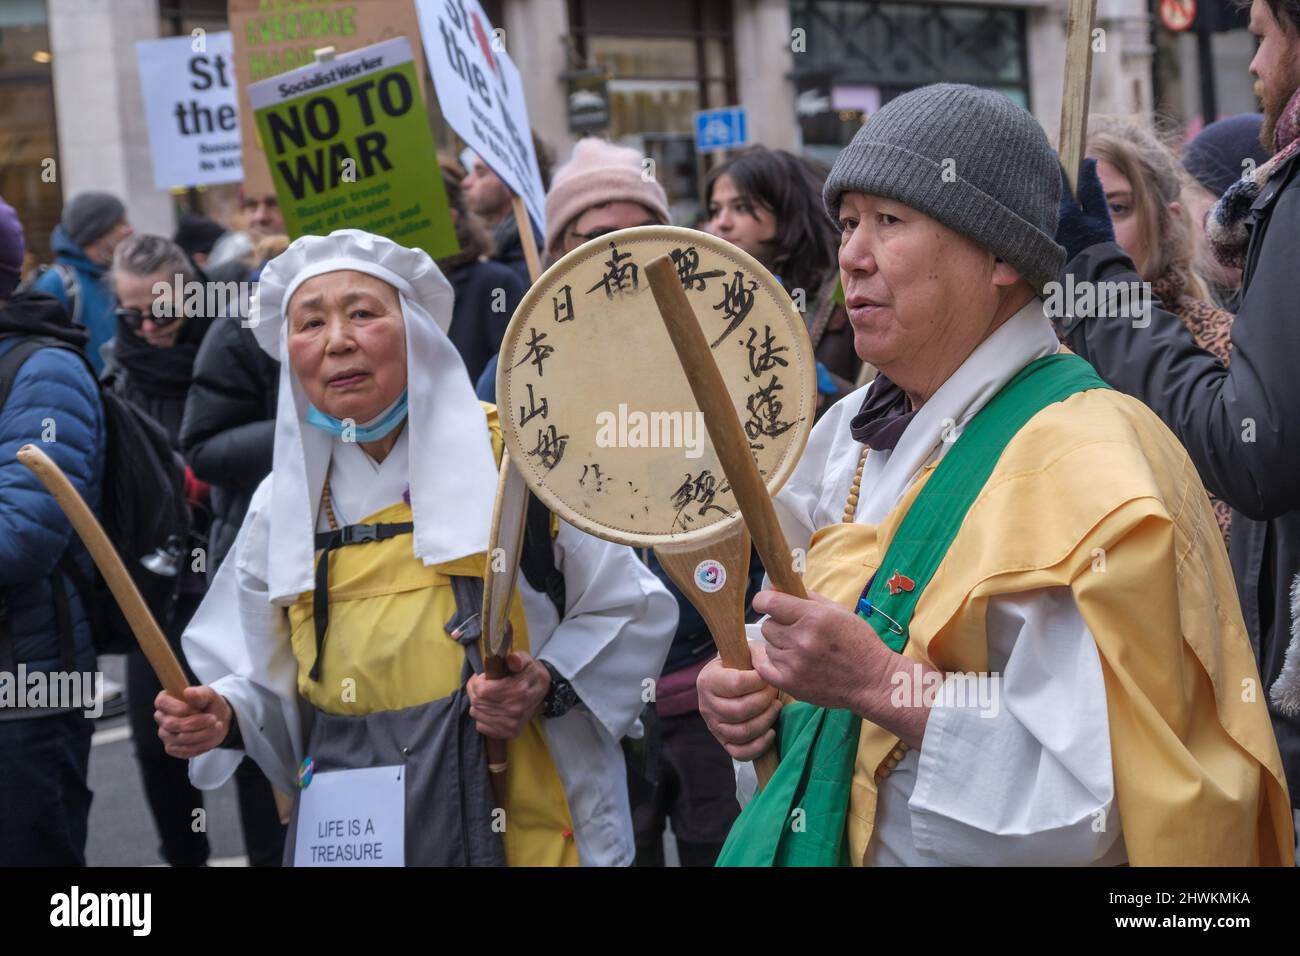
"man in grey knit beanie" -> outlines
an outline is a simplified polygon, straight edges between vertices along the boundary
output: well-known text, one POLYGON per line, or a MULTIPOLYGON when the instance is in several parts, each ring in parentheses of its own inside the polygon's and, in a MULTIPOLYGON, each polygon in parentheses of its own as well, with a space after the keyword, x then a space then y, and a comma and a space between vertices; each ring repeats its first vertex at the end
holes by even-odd
MULTIPOLYGON (((715 659, 697 677, 699 709, 711 731, 736 761, 751 761, 775 745, 781 759, 772 779, 744 808, 719 856, 719 865, 1212 865, 1291 862, 1294 844, 1277 749, 1264 706, 1244 707, 1212 688, 1258 677, 1212 510, 1182 447, 1146 406, 1106 387, 1084 360, 1062 351, 1040 296, 1062 266, 1063 251, 1054 241, 1062 182, 1057 161, 1032 116, 1001 95, 967 86, 939 85, 908 92, 873 115, 838 159, 825 185, 824 202, 841 227, 840 274, 857 354, 879 370, 875 381, 832 406, 815 426, 799 462, 773 503, 808 592, 808 599, 763 590, 753 599, 765 641, 751 646, 753 670, 727 670, 715 659), (789 825, 792 807, 807 809, 807 836, 789 825), (1223 727, 1247 729, 1239 746, 1223 727), (979 690, 955 693, 965 677, 979 690)), ((744 795, 754 774, 742 771, 737 791, 744 795)))
POLYGON ((824 199, 831 218, 838 218, 841 194, 852 191, 897 200, 925 214, 1007 261, 1037 290, 1056 278, 1064 262, 1064 251, 1055 241, 1060 193, 1059 163, 1036 119, 1001 94, 959 84, 937 84, 909 92, 873 114, 838 157, 824 187, 824 199))

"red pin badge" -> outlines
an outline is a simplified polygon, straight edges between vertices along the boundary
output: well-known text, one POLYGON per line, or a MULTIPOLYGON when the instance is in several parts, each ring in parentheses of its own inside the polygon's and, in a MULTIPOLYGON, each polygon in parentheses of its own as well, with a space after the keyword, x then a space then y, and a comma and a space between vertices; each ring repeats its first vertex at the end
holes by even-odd
POLYGON ((896 570, 886 583, 891 595, 896 595, 903 591, 913 592, 916 582, 896 570))

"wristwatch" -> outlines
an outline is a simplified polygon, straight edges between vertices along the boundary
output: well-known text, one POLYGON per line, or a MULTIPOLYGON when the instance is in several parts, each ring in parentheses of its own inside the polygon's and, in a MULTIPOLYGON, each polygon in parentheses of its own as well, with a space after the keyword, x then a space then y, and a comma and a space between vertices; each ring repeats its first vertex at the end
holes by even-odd
POLYGON ((551 679, 551 685, 543 701, 542 716, 549 718, 558 718, 569 712, 573 707, 581 703, 580 698, 570 682, 549 662, 545 660, 539 661, 547 670, 551 679))

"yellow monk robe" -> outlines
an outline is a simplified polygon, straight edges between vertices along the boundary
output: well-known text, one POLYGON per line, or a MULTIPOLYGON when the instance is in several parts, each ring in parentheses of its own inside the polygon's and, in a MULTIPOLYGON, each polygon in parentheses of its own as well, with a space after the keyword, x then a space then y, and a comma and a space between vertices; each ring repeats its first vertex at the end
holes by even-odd
MULTIPOLYGON (((1129 862, 1134 865, 1291 865, 1295 856, 1292 819, 1281 762, 1228 562, 1206 492, 1186 453, 1159 419, 1137 400, 1109 390, 1092 390, 1050 406, 1032 418, 1009 443, 914 611, 906 655, 951 673, 987 670, 985 615, 989 597, 1068 585, 1098 648, 1105 685, 1119 815, 1129 862)), ((837 524, 816 531, 807 555, 806 586, 851 609, 934 466, 930 466, 879 526, 837 524)), ((861 865, 874 827, 877 770, 884 771, 897 737, 863 720, 852 787, 848 827, 851 859, 861 865)))
MULTIPOLYGON (((308 676, 316 655, 312 592, 305 592, 289 609, 292 648, 298 663, 298 691, 308 703, 329 714, 359 715, 420 705, 448 696, 459 687, 466 658, 464 647, 447 635, 445 625, 457 612, 450 576, 484 577, 487 557, 482 553, 427 567, 413 555, 411 535, 337 549, 330 555, 330 635, 324 646, 318 682, 308 676)), ((517 739, 508 742, 505 855, 510 866, 578 866, 578 853, 563 787, 547 747, 539 718, 534 718, 517 739)), ((529 651, 528 631, 518 590, 509 611, 515 650, 529 651)), ((362 524, 411 522, 412 515, 408 504, 400 501, 360 520, 362 524)), ((502 441, 494 407, 485 406, 498 460, 502 441)))

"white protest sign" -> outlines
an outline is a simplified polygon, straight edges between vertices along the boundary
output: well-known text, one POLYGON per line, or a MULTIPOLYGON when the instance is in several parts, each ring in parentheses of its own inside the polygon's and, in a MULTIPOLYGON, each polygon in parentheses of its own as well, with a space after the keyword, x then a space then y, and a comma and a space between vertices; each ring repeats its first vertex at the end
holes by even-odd
POLYGON ((404 766, 389 766, 316 773, 307 787, 301 791, 294 851, 294 867, 346 866, 351 867, 400 867, 404 865, 405 795, 404 766))
POLYGON ((477 0, 416 0, 425 55, 443 116, 454 130, 523 201, 534 224, 543 233, 545 228, 544 193, 531 134, 521 76, 506 52, 501 33, 495 31, 477 0))
POLYGON ((138 42, 136 48, 156 186, 161 189, 236 182, 243 179, 231 36, 230 32, 205 33, 138 42))

